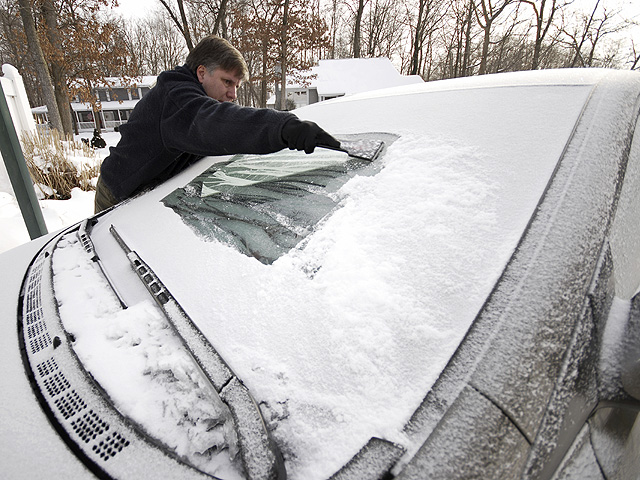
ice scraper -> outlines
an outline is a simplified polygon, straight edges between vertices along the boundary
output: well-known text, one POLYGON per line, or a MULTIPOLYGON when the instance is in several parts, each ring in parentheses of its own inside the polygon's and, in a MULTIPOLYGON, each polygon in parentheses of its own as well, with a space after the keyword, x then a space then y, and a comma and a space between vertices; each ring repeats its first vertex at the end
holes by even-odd
POLYGON ((384 145, 385 145, 383 141, 367 139, 361 139, 359 140, 345 140, 340 142, 340 147, 336 147, 322 144, 318 146, 320 147, 345 152, 351 157, 371 162, 377 158, 383 149, 384 145))

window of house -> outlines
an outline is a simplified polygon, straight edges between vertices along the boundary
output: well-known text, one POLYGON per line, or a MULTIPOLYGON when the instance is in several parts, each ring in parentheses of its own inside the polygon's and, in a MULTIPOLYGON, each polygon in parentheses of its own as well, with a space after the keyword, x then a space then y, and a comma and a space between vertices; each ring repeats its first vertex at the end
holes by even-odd
POLYGON ((111 90, 111 100, 118 101, 122 101, 129 100, 129 96, 128 92, 126 88, 115 88, 111 90))
POLYGON ((112 122, 117 121, 119 120, 118 113, 117 111, 103 111, 104 118, 106 122, 112 122))
POLYGON ((89 111, 78 111, 77 114, 80 122, 84 122, 91 123, 94 121, 93 112, 89 111))

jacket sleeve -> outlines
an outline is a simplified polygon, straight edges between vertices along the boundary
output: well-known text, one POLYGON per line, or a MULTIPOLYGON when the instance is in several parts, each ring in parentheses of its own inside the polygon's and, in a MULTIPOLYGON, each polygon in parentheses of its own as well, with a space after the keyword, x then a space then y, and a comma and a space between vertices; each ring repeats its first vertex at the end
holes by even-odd
POLYGON ((295 115, 268 109, 259 109, 248 107, 242 107, 230 102, 220 102, 209 97, 195 84, 186 84, 168 89, 160 126, 162 140, 165 148, 197 155, 224 155, 242 153, 270 153, 286 148, 281 136, 283 124, 295 115))

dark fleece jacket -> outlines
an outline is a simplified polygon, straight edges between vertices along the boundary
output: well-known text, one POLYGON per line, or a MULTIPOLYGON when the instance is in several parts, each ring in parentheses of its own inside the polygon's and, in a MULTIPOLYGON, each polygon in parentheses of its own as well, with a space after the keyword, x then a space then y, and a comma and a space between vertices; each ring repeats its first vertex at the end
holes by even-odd
POLYGON ((224 155, 242 153, 270 153, 286 148, 281 136, 283 124, 295 115, 274 110, 243 107, 227 102, 222 103, 207 96, 196 75, 184 65, 173 70, 164 72, 159 76, 155 87, 139 101, 132 113, 128 122, 120 127, 121 138, 117 146, 110 149, 110 154, 103 162, 101 168, 101 179, 117 200, 123 200, 144 187, 157 184, 168 179, 199 159, 208 155, 224 155))

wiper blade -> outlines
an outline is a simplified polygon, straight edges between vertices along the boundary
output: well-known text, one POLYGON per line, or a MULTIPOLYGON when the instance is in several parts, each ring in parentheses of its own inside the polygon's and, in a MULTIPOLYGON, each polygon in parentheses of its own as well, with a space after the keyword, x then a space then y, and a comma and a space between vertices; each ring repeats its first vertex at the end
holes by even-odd
POLYGON ((101 260, 96 251, 90 236, 91 225, 89 223, 91 219, 85 219, 80 225, 76 234, 77 237, 86 253, 87 253, 92 261, 96 263, 119 302, 123 309, 128 309, 127 305, 108 274, 101 260))
POLYGON ((260 409, 247 388, 230 368, 153 271, 136 252, 130 249, 112 224, 110 231, 127 256, 132 267, 156 302, 160 306, 173 329, 222 400, 229 408, 235 424, 240 454, 247 478, 251 480, 286 480, 286 472, 282 455, 270 435, 260 409))

